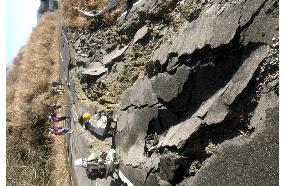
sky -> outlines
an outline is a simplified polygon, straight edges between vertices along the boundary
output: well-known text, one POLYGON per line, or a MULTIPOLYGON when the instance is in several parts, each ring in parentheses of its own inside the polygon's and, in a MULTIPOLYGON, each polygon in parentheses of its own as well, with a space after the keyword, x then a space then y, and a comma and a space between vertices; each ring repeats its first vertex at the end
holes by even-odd
POLYGON ((6 66, 11 64, 13 60, 17 55, 20 49, 28 40, 32 31, 32 29, 37 23, 37 11, 39 7, 40 3, 40 0, 6 0, 6 66))

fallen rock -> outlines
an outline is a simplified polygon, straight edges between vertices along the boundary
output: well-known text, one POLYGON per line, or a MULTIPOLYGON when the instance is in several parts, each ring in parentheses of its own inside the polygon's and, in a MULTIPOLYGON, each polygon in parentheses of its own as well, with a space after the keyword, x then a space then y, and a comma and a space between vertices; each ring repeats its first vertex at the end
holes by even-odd
POLYGON ((116 136, 119 157, 121 162, 122 169, 126 176, 128 176, 132 183, 136 185, 145 184, 147 177, 149 171, 154 168, 157 168, 158 166, 159 159, 157 155, 154 155, 152 159, 147 158, 144 154, 145 138, 147 134, 147 130, 149 122, 154 119, 158 116, 158 107, 146 107, 138 109, 129 109, 125 111, 118 111, 118 117, 117 130, 118 132, 116 136))
MULTIPOLYGON (((242 42, 246 45, 250 42, 266 43, 272 46, 273 44, 272 38, 274 37, 274 36, 279 34, 279 26, 278 22, 279 16, 279 1, 269 0, 260 11, 258 15, 254 18, 254 20, 247 30, 244 31, 241 35, 243 39, 242 42)), ((252 8, 255 5, 251 5, 252 8)), ((253 3, 255 2, 250 2, 253 3)))
POLYGON ((229 112, 229 107, 240 93, 241 94, 250 81, 259 65, 267 55, 269 51, 269 47, 265 46, 261 46, 255 51, 251 55, 244 63, 236 73, 235 75, 226 87, 218 91, 215 95, 208 99, 206 103, 200 106, 200 107, 191 118, 169 129, 169 130, 165 136, 161 138, 157 148, 168 146, 175 146, 180 149, 185 143, 188 138, 195 132, 199 129, 202 123, 206 123, 208 125, 221 123, 229 112))
POLYGON ((141 39, 147 34, 149 29, 147 25, 144 26, 137 31, 135 35, 133 40, 133 44, 134 44, 141 39))
POLYGON ((93 63, 91 63, 87 69, 83 71, 82 72, 83 75, 94 76, 99 77, 105 73, 105 71, 106 73, 108 69, 104 67, 101 63, 97 62, 93 63))
MULTIPOLYGON (((140 165, 135 167, 130 165, 125 165, 125 163, 119 168, 123 171, 124 175, 128 177, 134 185, 157 185, 158 183, 156 176, 154 172, 158 169, 159 160, 159 156, 155 155, 152 155, 154 156, 150 159, 145 159, 145 161, 141 162, 140 161, 140 165)), ((128 154, 122 154, 129 158, 131 157, 126 155, 128 154)), ((136 158, 139 158, 139 154, 138 157, 136 158)), ((125 159, 126 161, 128 160, 126 159, 125 159)))
MULTIPOLYGON (((170 12, 171 9, 174 9, 178 1, 179 0, 156 0, 153 7, 153 5, 152 5, 148 13, 149 15, 150 16, 154 18, 160 18, 166 15, 170 12)), ((150 4, 149 2, 148 7, 150 4)), ((152 2, 153 4, 153 1, 152 2)))
POLYGON ((160 157, 160 161, 159 165, 160 169, 160 173, 159 176, 161 180, 167 180, 168 182, 172 182, 177 171, 184 169, 187 167, 188 159, 190 158, 186 157, 183 157, 179 155, 170 153, 163 155, 160 157))
POLYGON ((124 48, 114 50, 114 51, 104 56, 103 57, 103 64, 105 65, 109 65, 107 64, 111 63, 111 61, 121 56, 125 51, 128 47, 130 45, 127 45, 123 47, 124 48))
POLYGON ((261 62, 265 59, 269 52, 269 47, 267 46, 262 46, 257 49, 245 60, 243 65, 241 66, 232 79, 229 83, 229 87, 226 90, 215 102, 210 108, 206 117, 204 120, 205 121, 207 125, 216 124, 217 124, 223 121, 228 113, 229 113, 229 108, 230 106, 234 101, 244 90, 249 84, 261 62))

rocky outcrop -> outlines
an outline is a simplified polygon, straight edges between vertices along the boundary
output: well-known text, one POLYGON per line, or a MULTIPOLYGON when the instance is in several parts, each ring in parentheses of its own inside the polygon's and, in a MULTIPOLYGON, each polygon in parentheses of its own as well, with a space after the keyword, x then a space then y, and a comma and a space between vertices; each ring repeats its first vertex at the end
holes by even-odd
POLYGON ((180 185, 203 185, 208 183, 212 184, 225 185, 229 183, 233 185, 250 185, 248 184, 259 185, 265 184, 274 185, 278 185, 278 171, 275 171, 279 168, 278 161, 279 157, 278 150, 279 146, 278 137, 278 117, 279 113, 278 108, 278 96, 272 92, 264 93, 261 97, 258 105, 251 119, 251 125, 256 126, 256 130, 250 137, 239 137, 223 143, 209 159, 204 162, 204 164, 193 178, 184 180, 180 185))
POLYGON ((203 1, 156 1, 144 0, 130 11, 129 16, 119 18, 115 24, 108 28, 102 28, 93 33, 78 30, 68 35, 73 39, 76 55, 72 71, 76 74, 72 77, 83 87, 79 92, 86 96, 96 107, 114 110, 118 117, 116 141, 117 153, 120 159, 120 168, 127 178, 135 185, 204 185, 208 184, 225 185, 229 182, 234 185, 259 184, 267 184, 276 185, 278 181, 278 76, 279 72, 278 47, 278 22, 279 6, 277 0, 203 1), (258 170, 262 170, 263 174, 259 174, 258 170))
POLYGON ((263 149, 273 141, 272 147, 276 153, 278 148, 277 117, 278 96, 273 91, 268 94, 264 92, 266 81, 272 81, 277 75, 277 70, 266 65, 274 51, 273 44, 277 43, 273 37, 278 37, 277 14, 277 2, 271 1, 248 1, 214 3, 201 11, 199 16, 195 20, 182 24, 177 33, 163 42, 154 52, 148 67, 149 77, 142 81, 138 80, 135 85, 124 92, 121 97, 117 137, 119 153, 125 173, 135 185, 171 185, 175 184, 186 185, 203 185, 209 183, 220 185, 230 182, 236 185, 250 183, 254 184, 263 183, 277 184, 278 176, 278 154, 269 152, 263 149), (260 121, 260 113, 265 110, 273 112, 272 116, 267 116, 267 120, 262 120, 263 124, 267 122, 271 125, 267 130, 254 124, 260 121), (271 29, 255 29, 255 25, 259 25, 259 21, 262 16, 264 21, 270 20, 271 29), (269 176, 264 179, 254 171, 261 167, 269 176), (268 140, 260 143, 257 136, 259 133, 270 136, 268 140), (265 165, 268 159, 273 168, 265 165), (234 176, 235 172, 240 172, 239 176, 234 176), (267 158, 274 156, 273 160, 267 158), (231 175, 227 177, 229 171, 231 175), (255 177, 259 181, 254 181, 255 177))

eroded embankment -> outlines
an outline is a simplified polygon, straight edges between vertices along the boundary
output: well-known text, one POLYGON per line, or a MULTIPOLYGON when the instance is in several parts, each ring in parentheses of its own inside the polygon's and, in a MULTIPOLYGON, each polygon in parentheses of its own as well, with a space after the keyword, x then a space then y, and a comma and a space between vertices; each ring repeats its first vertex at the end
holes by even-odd
POLYGON ((236 184, 257 183, 277 184, 278 180, 278 76, 279 72, 278 47, 278 1, 272 0, 266 1, 262 0, 254 1, 249 0, 235 1, 179 1, 175 0, 157 1, 144 0, 130 11, 127 18, 121 18, 111 25, 98 27, 91 32, 81 29, 69 29, 68 36, 72 40, 74 59, 69 66, 76 86, 77 100, 94 106, 99 109, 114 110, 118 117, 116 142, 122 170, 135 185, 200 185, 208 183, 223 184, 229 181, 236 184), (261 176, 253 170, 262 169, 268 176, 261 176), (218 173, 228 175, 222 179, 216 179, 218 173), (233 176, 233 172, 241 172, 237 176, 233 176), (259 141, 264 135, 266 140, 259 141), (256 153, 260 149, 260 154, 256 153))

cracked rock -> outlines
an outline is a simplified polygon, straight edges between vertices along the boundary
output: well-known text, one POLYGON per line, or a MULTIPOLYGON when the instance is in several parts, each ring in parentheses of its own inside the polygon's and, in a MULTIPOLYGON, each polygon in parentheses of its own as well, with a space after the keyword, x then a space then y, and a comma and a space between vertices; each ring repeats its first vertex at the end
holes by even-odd
POLYGON ((156 104, 157 102, 157 98, 155 94, 152 89, 152 85, 150 80, 146 78, 144 79, 138 79, 133 87, 131 87, 122 94, 120 104, 120 108, 123 110, 131 106, 137 107, 146 106, 152 106, 156 104))
POLYGON ((208 159, 194 177, 185 180, 179 185, 203 185, 209 183, 215 185, 225 185, 229 183, 233 185, 245 185, 252 183, 256 185, 260 185, 264 183, 270 185, 278 185, 279 176, 278 167, 278 160, 279 156, 278 151, 279 146, 278 145, 278 96, 272 93, 269 93, 262 96, 251 121, 252 125, 256 126, 256 132, 249 138, 243 141, 241 138, 237 138, 231 141, 227 141, 217 149, 217 153, 208 159))
POLYGON ((209 110, 207 115, 205 119, 205 121, 208 125, 215 124, 222 122, 225 118, 229 111, 230 106, 236 98, 248 85, 251 79, 255 73, 260 64, 268 54, 269 52, 269 47, 265 46, 262 46, 253 52, 239 69, 236 74, 232 79, 229 86, 226 90, 215 102, 209 110))
POLYGON ((167 60, 168 54, 172 53, 176 53, 180 56, 185 53, 190 54, 196 49, 200 49, 208 45, 212 48, 216 48, 222 44, 228 44, 234 37, 238 28, 243 26, 249 21, 253 18, 253 14, 264 4, 264 0, 259 0, 255 1, 249 0, 244 3, 243 1, 235 5, 228 3, 222 6, 222 5, 217 3, 213 4, 210 8, 203 12, 201 14, 194 22, 185 24, 185 28, 176 35, 173 40, 172 44, 164 43, 159 50, 155 51, 155 52, 152 58, 153 62, 157 60, 163 63, 167 60), (249 9, 249 5, 252 5, 249 9), (240 14, 241 11, 244 14, 240 14))
POLYGON ((153 88, 158 98, 162 99, 163 101, 168 102, 172 100, 174 98, 182 91, 184 83, 187 81, 188 73, 189 75, 189 69, 185 66, 183 66, 178 68, 176 73, 174 74, 176 75, 170 75, 167 73, 159 74, 152 79, 153 88))

